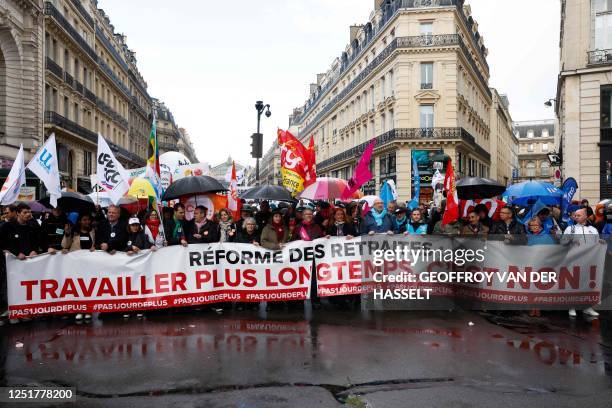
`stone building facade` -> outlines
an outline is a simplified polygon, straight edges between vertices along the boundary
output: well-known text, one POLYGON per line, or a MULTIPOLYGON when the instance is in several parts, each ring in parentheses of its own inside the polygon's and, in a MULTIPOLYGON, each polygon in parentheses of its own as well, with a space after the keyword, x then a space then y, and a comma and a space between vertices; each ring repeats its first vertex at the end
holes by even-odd
POLYGON ((514 122, 513 126, 515 136, 519 142, 519 151, 518 155, 519 163, 519 169, 517 181, 540 180, 540 181, 553 182, 555 168, 552 167, 548 158, 548 154, 553 152, 554 148, 555 130, 555 120, 535 120, 533 121, 526 121, 514 122))
POLYGON ((606 198, 612 198, 612 32, 612 3, 605 0, 561 0, 560 63, 560 67, 555 108, 559 125, 556 146, 563 159, 562 178, 573 177, 577 180, 579 188, 578 195, 593 203, 606 198))
POLYGON ((0 3, 0 167, 10 167, 22 143, 28 159, 41 146, 43 129, 43 74, 44 2, 37 0, 5 0, 0 3))
POLYGON ((158 139, 159 153, 162 154, 169 151, 178 151, 178 144, 180 137, 180 133, 179 128, 175 122, 173 115, 169 108, 161 101, 154 98, 153 101, 153 106, 156 111, 157 137, 158 139))
POLYGON ((509 102, 506 95, 500 95, 496 89, 491 88, 492 96, 492 105, 490 111, 490 122, 491 132, 490 145, 491 163, 490 178, 495 180, 506 186, 510 184, 512 180, 512 173, 516 165, 514 155, 518 147, 518 140, 514 135, 511 115, 509 112, 509 102))
POLYGON ((177 144, 178 151, 184 155, 193 163, 198 163, 199 161, 197 157, 196 153, 189 134, 186 129, 181 127, 179 130, 180 136, 179 140, 177 144))
POLYGON ((451 157, 458 176, 468 175, 487 177, 491 175, 491 110, 493 96, 488 84, 489 74, 486 48, 470 9, 462 0, 375 0, 375 8, 366 24, 350 27, 350 40, 341 56, 334 61, 328 71, 318 75, 311 85, 308 100, 290 116, 290 125, 298 128, 300 138, 305 144, 313 134, 317 143, 317 174, 346 178, 350 177, 359 157, 371 140, 377 140, 371 168, 376 178, 362 188, 366 194, 378 193, 383 180, 395 179, 400 199, 406 200, 412 197, 412 156, 417 161, 421 180, 421 201, 430 201, 433 192, 430 186, 434 161, 444 161, 446 157, 451 157))

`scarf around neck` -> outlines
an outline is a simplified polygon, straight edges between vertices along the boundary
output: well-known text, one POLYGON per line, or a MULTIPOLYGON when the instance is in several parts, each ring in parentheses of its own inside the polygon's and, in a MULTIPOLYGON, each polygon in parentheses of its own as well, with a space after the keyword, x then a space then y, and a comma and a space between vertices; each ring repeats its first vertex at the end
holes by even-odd
POLYGON ((146 225, 149 229, 150 230, 154 240, 156 239, 159 232, 160 220, 158 219, 147 219, 145 223, 146 225))
POLYGON ((378 212, 373 208, 372 207, 371 213, 378 227, 382 226, 383 219, 387 213, 386 209, 383 209, 380 213, 378 212))
POLYGON ((272 222, 271 225, 275 232, 277 237, 278 242, 280 243, 283 241, 284 235, 284 225, 281 223, 276 223, 272 222))

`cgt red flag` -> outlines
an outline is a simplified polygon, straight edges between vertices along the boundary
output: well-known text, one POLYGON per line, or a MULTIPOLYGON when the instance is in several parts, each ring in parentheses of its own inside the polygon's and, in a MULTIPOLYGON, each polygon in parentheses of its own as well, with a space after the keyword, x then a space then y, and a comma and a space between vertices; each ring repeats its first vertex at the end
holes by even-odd
POLYGON ((454 171, 451 160, 449 160, 445 177, 444 184, 444 190, 446 193, 446 205, 442 221, 442 226, 456 221, 459 219, 459 202, 456 189, 454 171))
POLYGON ((305 188, 312 184, 316 182, 316 156, 314 142, 314 138, 312 135, 310 139, 309 145, 306 152, 307 154, 306 167, 305 171, 304 188, 305 188))

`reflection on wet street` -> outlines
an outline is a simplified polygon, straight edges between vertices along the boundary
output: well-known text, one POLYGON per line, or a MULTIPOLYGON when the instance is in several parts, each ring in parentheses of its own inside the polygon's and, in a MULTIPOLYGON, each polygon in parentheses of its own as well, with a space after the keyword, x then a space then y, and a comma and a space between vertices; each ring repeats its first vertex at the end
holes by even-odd
POLYGON ((299 312, 271 311, 263 320, 253 312, 229 312, 219 315, 209 312, 151 315, 142 320, 111 318, 78 325, 69 320, 34 321, 0 328, 2 353, 0 379, 4 385, 29 385, 40 384, 76 387, 79 398, 77 406, 150 406, 154 405, 248 407, 340 406, 361 403, 375 407, 417 406, 490 406, 492 397, 501 406, 609 406, 612 381, 612 327, 609 318, 588 322, 578 318, 573 324, 561 313, 538 319, 458 312, 365 312, 357 311, 317 311, 309 321, 299 312))

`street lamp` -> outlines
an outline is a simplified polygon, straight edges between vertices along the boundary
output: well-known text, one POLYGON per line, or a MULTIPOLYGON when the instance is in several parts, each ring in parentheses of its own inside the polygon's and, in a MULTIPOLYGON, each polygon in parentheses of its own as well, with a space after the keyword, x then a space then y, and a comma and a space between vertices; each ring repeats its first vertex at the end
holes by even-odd
MULTIPOLYGON (((256 101, 255 107, 257 111, 257 134, 261 139, 260 132, 260 124, 261 116, 265 109, 265 116, 269 118, 271 116, 270 105, 266 104, 264 105, 263 101, 256 101)), ((259 185, 260 178, 259 175, 259 160, 262 156, 260 151, 260 153, 256 155, 256 185, 259 185)), ((259 142, 262 143, 262 141, 259 142)))
POLYGON ((552 107, 553 106, 553 102, 557 103, 556 99, 550 99, 548 100, 543 104, 548 107, 552 107))

